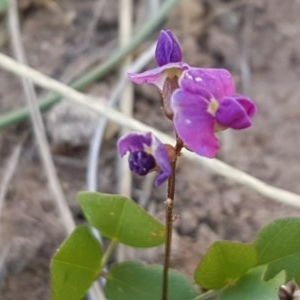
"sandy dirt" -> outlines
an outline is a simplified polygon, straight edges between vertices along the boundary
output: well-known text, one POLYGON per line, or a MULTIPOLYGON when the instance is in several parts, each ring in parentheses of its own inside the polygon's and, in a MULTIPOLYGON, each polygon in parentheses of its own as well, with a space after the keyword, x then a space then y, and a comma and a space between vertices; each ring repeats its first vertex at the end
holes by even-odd
MULTIPOLYGON (((251 96, 258 105, 259 111, 252 128, 240 132, 228 131, 221 134, 222 148, 219 154, 220 159, 273 185, 299 193, 300 135, 299 131, 300 111, 299 99, 300 91, 300 22, 299 18, 300 2, 296 0, 234 1, 211 1, 181 0, 179 6, 172 11, 164 27, 173 30, 182 44, 185 59, 190 65, 210 67, 225 67, 232 71, 236 80, 238 90, 251 96)), ((9 187, 0 219, 0 254, 8 248, 8 253, 0 274, 0 300, 50 300, 49 265, 51 257, 64 238, 64 232, 57 215, 41 164, 30 124, 25 122, 2 132, 0 136, 0 178, 3 177, 8 159, 21 136, 25 134, 25 140, 17 171, 9 187)), ((261 196, 255 192, 214 174, 181 158, 178 169, 176 205, 175 212, 181 216, 175 225, 172 266, 186 274, 191 280, 195 266, 213 241, 223 239, 251 242, 260 228, 272 220, 284 216, 299 215, 299 211, 261 196)), ((45 6, 43 1, 34 2, 24 1, 21 12, 23 41, 30 65, 47 74, 67 82, 95 62, 102 62, 117 45, 117 0, 107 1, 102 14, 93 27, 95 1, 66 0, 58 3, 65 14, 45 6)), ((78 113, 68 116, 63 107, 58 106, 53 110, 45 114, 47 130, 60 180, 77 223, 84 221, 76 200, 76 192, 85 188, 85 180, 88 136, 81 135, 71 138, 58 134, 77 124, 92 126, 96 120, 91 116, 78 113)), ((153 87, 136 87, 135 102, 135 118, 172 134, 172 126, 162 115, 158 94, 153 87)), ((106 136, 100 164, 101 172, 100 191, 115 193, 117 180, 115 144, 117 135, 115 127, 111 125, 106 136)), ((0 110, 3 114, 23 105, 25 101, 19 80, 12 75, 0 70, 0 110)), ((151 200, 148 205, 156 218, 163 219, 165 192, 166 186, 151 190, 151 200)), ((113 74, 94 84, 85 92, 101 96, 108 96, 118 77, 113 74)), ((162 262, 162 249, 132 252, 128 248, 125 252, 126 258, 139 257, 149 263, 162 262)), ((141 193, 142 180, 135 177, 133 195, 136 200, 141 193)), ((140 0, 136 7, 136 20, 142 20, 145 10, 140 0)), ((0 47, 6 53, 12 53, 7 42, 0 47)), ((158 36, 156 31, 148 45, 158 36)))

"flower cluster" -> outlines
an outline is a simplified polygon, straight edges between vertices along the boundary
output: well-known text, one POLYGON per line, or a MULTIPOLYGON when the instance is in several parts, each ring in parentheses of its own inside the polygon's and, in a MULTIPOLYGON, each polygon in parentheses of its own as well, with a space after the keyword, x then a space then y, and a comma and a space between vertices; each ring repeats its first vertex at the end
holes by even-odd
MULTIPOLYGON (((256 114, 256 105, 247 97, 236 93, 234 81, 230 72, 224 69, 202 68, 195 68, 182 61, 182 54, 179 44, 171 32, 162 30, 157 43, 155 55, 158 67, 139 74, 129 74, 129 79, 138 84, 146 83, 155 85, 160 90, 163 101, 163 106, 166 117, 172 120, 177 135, 187 149, 205 157, 211 158, 215 157, 220 144, 216 136, 216 132, 230 128, 240 130, 251 126, 251 118, 256 114)), ((160 142, 150 135, 131 134, 119 141, 119 149, 121 156, 130 151, 129 162, 131 170, 137 174, 144 175, 154 169, 160 171, 155 184, 160 184, 169 177, 170 163, 166 151, 160 142), (153 139, 153 147, 149 143, 143 142, 144 147, 138 146, 141 136, 153 139), (142 153, 148 159, 134 158, 137 151, 142 153), (130 145, 122 150, 120 146, 124 143, 130 145), (159 153, 152 150, 159 146, 159 153), (148 152, 150 147, 152 151, 148 152)))

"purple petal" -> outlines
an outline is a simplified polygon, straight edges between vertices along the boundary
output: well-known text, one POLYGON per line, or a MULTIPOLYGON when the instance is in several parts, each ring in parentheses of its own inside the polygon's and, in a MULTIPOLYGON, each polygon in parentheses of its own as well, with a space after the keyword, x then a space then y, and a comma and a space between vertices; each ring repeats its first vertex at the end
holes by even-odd
POLYGON ((131 133, 124 136, 118 140, 117 146, 119 154, 120 154, 122 158, 126 153, 126 152, 139 151, 143 151, 147 146, 149 147, 151 146, 152 138, 151 133, 131 133))
POLYGON ((156 177, 155 182, 155 186, 157 186, 163 183, 171 174, 171 167, 170 160, 164 145, 157 139, 153 137, 152 149, 154 158, 155 158, 156 162, 160 169, 159 175, 156 177))
POLYGON ((186 71, 185 71, 179 82, 180 87, 189 92, 194 93, 198 93, 204 96, 202 91, 206 91, 206 93, 211 95, 219 101, 224 97, 233 95, 235 92, 234 82, 230 72, 224 69, 214 69, 194 68, 190 68, 186 71))
POLYGON ((254 114, 256 110, 254 103, 250 100, 246 98, 242 98, 241 96, 237 97, 226 97, 221 100, 219 107, 216 113, 216 122, 223 126, 228 127, 235 129, 243 129, 251 126, 251 118, 254 114))
POLYGON ((171 175, 171 166, 167 152, 164 145, 151 133, 130 133, 118 140, 118 151, 122 157, 127 153, 125 152, 130 152, 129 160, 129 164, 131 164, 131 170, 136 173, 140 175, 145 175, 154 168, 157 167, 159 168, 159 173, 155 181, 155 187, 161 184, 171 175), (151 156, 155 161, 154 167, 152 165, 151 156))
POLYGON ((158 65, 161 66, 174 62, 180 62, 182 58, 182 55, 180 47, 177 41, 173 35, 171 31, 167 30, 168 31, 162 30, 160 33, 157 44, 155 52, 155 57, 158 65))
POLYGON ((182 60, 182 52, 179 44, 177 40, 174 36, 172 32, 169 30, 167 30, 167 32, 169 36, 172 40, 173 44, 173 50, 170 57, 170 62, 181 62, 182 60))
POLYGON ((246 111, 248 116, 251 118, 255 115, 257 111, 257 107, 253 101, 248 98, 244 96, 236 95, 235 98, 238 103, 243 106, 243 107, 246 111))
POLYGON ((162 30, 160 33, 157 43, 155 54, 156 61, 159 66, 162 66, 169 63, 170 62, 170 58, 173 48, 173 42, 170 36, 169 35, 166 31, 162 30))
POLYGON ((156 85, 161 91, 163 88, 164 82, 167 77, 173 77, 177 70, 180 76, 181 72, 189 68, 188 64, 181 62, 177 62, 179 63, 170 63, 166 65, 146 71, 142 73, 134 74, 136 73, 128 73, 128 76, 130 80, 137 84, 151 84, 156 85))
POLYGON ((196 153, 202 156, 214 158, 219 147, 219 143, 214 134, 214 118, 208 111, 208 100, 196 94, 189 93, 181 89, 180 90, 175 91, 171 100, 171 104, 174 114, 174 119, 173 119, 175 128, 178 135, 182 140, 187 148, 196 153))
POLYGON ((130 170, 135 173, 142 176, 147 174, 156 167, 156 162, 152 154, 147 153, 149 152, 143 151, 132 151, 134 152, 130 152, 128 159, 129 165, 130 170))

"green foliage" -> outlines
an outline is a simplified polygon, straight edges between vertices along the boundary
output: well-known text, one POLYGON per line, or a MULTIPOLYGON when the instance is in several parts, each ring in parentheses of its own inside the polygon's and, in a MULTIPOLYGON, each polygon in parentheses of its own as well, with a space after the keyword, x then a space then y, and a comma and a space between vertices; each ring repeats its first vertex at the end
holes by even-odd
POLYGON ((275 221, 263 228, 257 236, 254 243, 257 251, 258 263, 262 265, 267 264, 268 266, 263 279, 267 280, 273 277, 282 270, 285 270, 287 275, 287 280, 294 279, 299 285, 300 283, 300 218, 283 218, 275 221))
MULTIPOLYGON (((107 298, 111 300, 123 300, 127 299, 134 300, 148 300, 159 299, 161 298, 162 284, 162 266, 146 266, 139 262, 133 261, 128 261, 112 267, 107 278, 107 283, 105 287, 105 293, 107 298)), ((170 270, 169 273, 169 294, 168 298, 171 300, 191 300, 196 298, 198 293, 197 292, 191 283, 189 283, 185 277, 176 271, 170 270)))
POLYGON ((165 227, 146 212, 130 199, 119 195, 114 195, 91 192, 79 192, 79 201, 83 211, 90 224, 98 229, 102 235, 113 240, 130 246, 144 248, 157 246, 163 244, 165 240, 165 227))
POLYGON ((6 12, 7 12, 8 8, 8 0, 0 0, 0 14, 2 14, 6 12))
POLYGON ((278 299, 278 290, 280 286, 285 282, 285 273, 283 272, 280 273, 272 279, 266 282, 262 278, 263 274, 266 268, 261 266, 250 271, 241 278, 234 286, 225 288, 217 299, 218 300, 271 300, 278 299))
MULTIPOLYGON (((286 218, 272 222, 260 231, 253 245, 226 241, 220 241, 213 244, 196 269, 194 276, 195 280, 202 288, 216 290, 218 300, 272 300, 278 298, 278 288, 288 280, 294 279, 300 284, 300 218, 286 218)), ((165 227, 131 200, 121 196, 87 192, 80 192, 79 197, 79 202, 90 224, 99 229, 102 234, 113 241, 123 243, 135 247, 150 247, 157 246, 163 243, 165 238, 165 227)), ((51 271, 52 281, 53 300, 81 300, 93 282, 100 274, 102 251, 98 242, 91 233, 88 227, 80 225, 64 243, 53 258, 51 271)), ((107 298, 111 300, 122 300, 126 299, 137 300, 145 300, 160 299, 162 287, 162 266, 146 266, 139 262, 125 262, 114 266, 109 270, 105 292, 107 298)), ((169 275, 169 300, 189 300, 196 299, 198 294, 193 285, 177 272, 170 270, 169 275)))
POLYGON ((209 289, 219 289, 227 285, 231 285, 232 284, 243 275, 252 267, 256 265, 257 261, 255 248, 252 245, 239 243, 226 241, 218 241, 212 245, 196 269, 194 276, 195 280, 202 288, 209 289))
POLYGON ((224 288, 218 300, 230 300, 241 299, 245 300, 260 299, 277 299, 278 288, 287 281, 293 279, 300 285, 300 218, 285 218, 276 220, 262 229, 257 236, 253 245, 242 244, 223 241, 214 243, 210 248, 205 256, 197 268, 195 274, 195 281, 204 288, 209 289, 219 289, 224 288))
POLYGON ((64 300, 68 299, 77 300, 81 300, 92 283, 96 280, 100 273, 100 263, 102 255, 102 251, 98 241, 93 236, 87 226, 79 226, 74 231, 66 240, 58 250, 52 259, 51 270, 52 296, 52 300, 64 300))

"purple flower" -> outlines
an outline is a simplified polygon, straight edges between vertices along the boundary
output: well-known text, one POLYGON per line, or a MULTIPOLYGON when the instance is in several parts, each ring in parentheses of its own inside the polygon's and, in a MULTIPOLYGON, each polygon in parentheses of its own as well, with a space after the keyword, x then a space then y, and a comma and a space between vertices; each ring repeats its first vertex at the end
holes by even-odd
POLYGON ((142 73, 138 74, 128 74, 128 76, 131 80, 137 84, 143 84, 143 83, 156 85, 161 93, 163 102, 163 107, 165 114, 169 119, 173 119, 173 113, 170 107, 170 99, 172 94, 178 87, 178 81, 182 74, 185 69, 186 71, 189 67, 186 63, 182 62, 178 62, 176 63, 169 63, 160 67, 152 69, 142 73))
POLYGON ((162 66, 167 64, 169 63, 173 63, 180 62, 182 59, 182 53, 179 44, 174 36, 170 30, 162 30, 160 33, 157 44, 155 54, 155 56, 158 66, 162 66))
POLYGON ((171 166, 167 152, 165 146, 151 133, 131 133, 119 139, 118 144, 118 151, 122 158, 129 151, 129 158, 128 158, 130 170, 135 173, 139 175, 145 175, 152 171, 158 171, 158 175, 155 180, 155 186, 162 184, 171 174, 171 166))
POLYGON ((162 95, 165 114, 173 123, 178 136, 183 142, 185 147, 194 152, 202 156, 214 158, 219 147, 219 142, 214 133, 228 128, 237 129, 243 129, 251 126, 251 119, 256 112, 256 106, 250 99, 242 95, 237 95, 236 93, 233 79, 230 73, 224 69, 214 69, 194 68, 181 61, 182 57, 180 46, 170 31, 161 31, 156 48, 155 56, 159 67, 139 74, 129 74, 129 78, 134 82, 138 84, 148 83, 156 85, 159 89, 162 95))
POLYGON ((159 67, 147 71, 139 74, 128 74, 128 76, 131 80, 137 84, 152 84, 157 86, 160 91, 162 95, 163 101, 163 106, 166 116, 171 119, 174 117, 170 108, 170 99, 171 95, 178 87, 178 81, 183 71, 189 68, 188 64, 181 62, 182 56, 181 50, 179 45, 177 41, 173 35, 170 30, 162 30, 159 36, 156 48, 155 55, 156 60, 159 67))
POLYGON ((228 128, 239 129, 243 129, 251 126, 251 119, 254 115, 256 111, 256 106, 250 99, 244 96, 235 94, 235 90, 233 78, 227 70, 221 69, 211 69, 191 68, 184 72, 179 81, 179 88, 172 94, 170 106, 174 114, 173 121, 177 133, 184 143, 185 147, 194 152, 202 156, 214 158, 219 147, 219 143, 217 138, 215 132, 228 128))
POLYGON ((157 63, 159 67, 150 70, 139 74, 129 73, 128 76, 132 81, 138 84, 144 84, 142 83, 152 84, 156 85, 160 91, 163 91, 164 85, 167 78, 171 79, 175 77, 178 79, 184 70, 190 67, 185 63, 181 62, 182 58, 182 53, 179 45, 177 41, 170 30, 161 30, 156 47, 155 56, 157 63))

